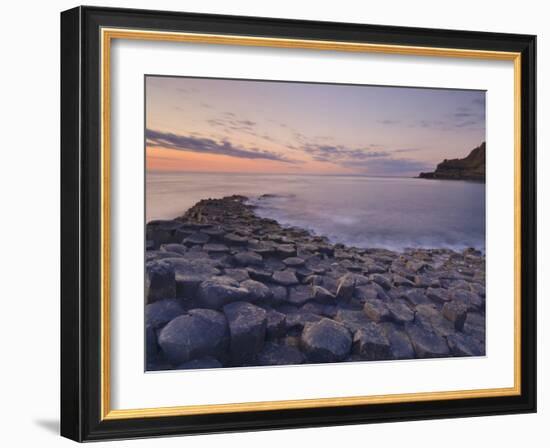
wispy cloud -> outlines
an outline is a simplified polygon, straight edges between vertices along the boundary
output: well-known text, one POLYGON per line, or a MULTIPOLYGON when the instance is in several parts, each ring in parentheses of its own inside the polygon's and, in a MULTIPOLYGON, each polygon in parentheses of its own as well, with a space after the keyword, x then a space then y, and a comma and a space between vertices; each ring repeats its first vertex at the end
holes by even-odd
POLYGON ((357 148, 347 147, 343 145, 333 145, 309 143, 301 147, 304 152, 312 156, 313 159, 319 161, 325 161, 337 163, 348 160, 363 160, 368 158, 385 157, 389 155, 386 151, 374 151, 364 148, 357 148))
POLYGON ((215 154, 248 159, 260 159, 277 161, 287 163, 298 163, 297 161, 289 159, 275 152, 256 148, 246 148, 234 144, 226 140, 219 141, 209 138, 177 134, 146 129, 145 134, 147 145, 182 151, 209 154, 215 154))
POLYGON ((393 125, 401 123, 401 121, 400 120, 390 119, 384 119, 382 120, 378 120, 379 125, 380 124, 387 125, 393 125))

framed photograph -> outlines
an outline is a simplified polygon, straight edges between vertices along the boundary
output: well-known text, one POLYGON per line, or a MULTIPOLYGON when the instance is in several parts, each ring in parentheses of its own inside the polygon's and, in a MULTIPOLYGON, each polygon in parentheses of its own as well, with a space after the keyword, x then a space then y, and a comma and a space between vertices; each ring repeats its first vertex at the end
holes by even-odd
POLYGON ((535 36, 88 7, 80 7, 61 13, 62 322, 61 434, 76 441, 536 412, 535 36))

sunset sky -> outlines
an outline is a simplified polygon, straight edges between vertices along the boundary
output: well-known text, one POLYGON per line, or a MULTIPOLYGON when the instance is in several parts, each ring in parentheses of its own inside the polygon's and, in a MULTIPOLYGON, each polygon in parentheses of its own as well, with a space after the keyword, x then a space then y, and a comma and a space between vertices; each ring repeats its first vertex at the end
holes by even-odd
POLYGON ((415 176, 421 171, 432 171, 442 159, 464 157, 485 139, 485 91, 476 91, 257 81, 247 81, 147 76, 146 81, 146 165, 148 171, 282 173, 315 174, 347 174, 401 176, 415 176))

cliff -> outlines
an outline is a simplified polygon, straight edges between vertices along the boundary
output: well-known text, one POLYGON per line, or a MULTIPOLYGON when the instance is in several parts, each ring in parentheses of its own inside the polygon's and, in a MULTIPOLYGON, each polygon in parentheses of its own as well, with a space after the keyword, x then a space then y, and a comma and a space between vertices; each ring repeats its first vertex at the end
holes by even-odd
POLYGON ((434 179, 472 180, 485 182, 485 153, 486 145, 484 141, 481 145, 473 149, 468 156, 462 159, 457 159, 445 160, 438 164, 434 172, 424 172, 419 174, 419 178, 434 179))

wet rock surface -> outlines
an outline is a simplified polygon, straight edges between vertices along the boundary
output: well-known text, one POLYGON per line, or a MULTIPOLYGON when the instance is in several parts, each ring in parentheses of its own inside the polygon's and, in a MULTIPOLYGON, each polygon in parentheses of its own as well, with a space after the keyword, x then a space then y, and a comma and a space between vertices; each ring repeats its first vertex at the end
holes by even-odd
POLYGON ((219 368, 224 367, 290 365, 296 364, 485 355, 485 256, 473 249, 458 252, 445 249, 410 249, 400 252, 374 248, 366 249, 330 243, 326 237, 313 235, 302 229, 282 226, 274 220, 258 217, 244 196, 202 200, 178 219, 150 221, 146 227, 145 308, 147 370, 219 368))

